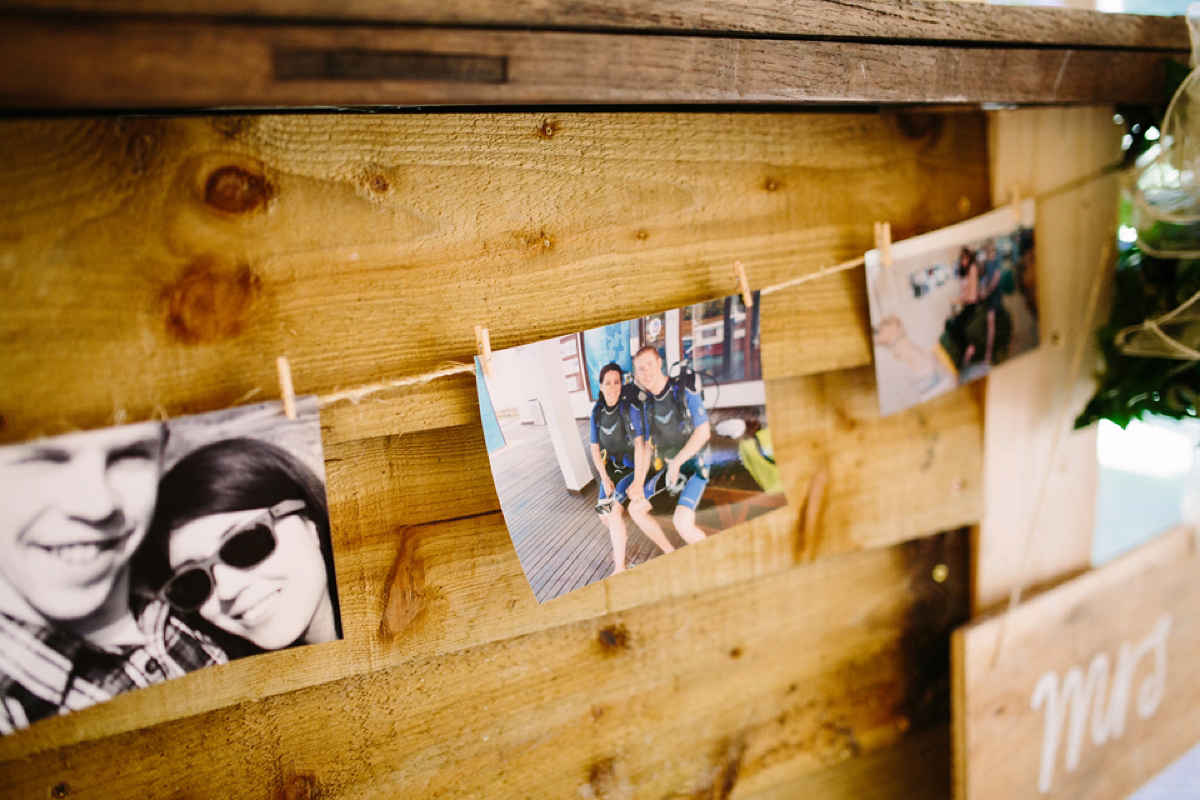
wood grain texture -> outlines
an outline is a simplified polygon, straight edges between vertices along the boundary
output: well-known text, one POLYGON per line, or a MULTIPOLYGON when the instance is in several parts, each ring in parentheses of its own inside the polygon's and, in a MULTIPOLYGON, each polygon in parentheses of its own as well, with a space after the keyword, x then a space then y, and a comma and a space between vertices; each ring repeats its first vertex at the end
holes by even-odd
POLYGON ((1183 19, 1132 15, 1116 15, 1058 8, 997 7, 974 3, 919 2, 912 0, 754 0, 732 4, 719 0, 600 0, 583 4, 572 0, 514 0, 501 4, 483 0, 408 0, 401 4, 386 0, 340 0, 335 5, 323 0, 7 0, 3 5, 12 10, 117 15, 124 13, 170 15, 368 21, 427 25, 728 33, 789 36, 967 42, 995 42, 1186 50, 1190 47, 1183 19))
MULTIPOLYGON (((1099 270, 1104 242, 1116 236, 1117 179, 1111 176, 1037 203, 1037 251, 1042 347, 989 376, 986 390, 985 461, 985 514, 979 532, 975 608, 982 609, 1007 600, 1013 586, 1020 583, 1029 588, 1090 566, 1097 473, 1095 429, 1071 431, 1074 418, 1094 390, 1090 368, 1077 375, 1068 375, 1075 351, 1093 339, 1083 320, 1089 295, 1099 270), (1044 480, 1049 482, 1040 519, 1033 521, 1035 500, 1044 480), (1051 446, 1061 425, 1062 439, 1051 465, 1051 446)), ((1121 128, 1112 122, 1111 108, 1086 109, 1033 109, 995 113, 991 130, 995 203, 1005 203, 1014 184, 1024 197, 1053 189, 1098 171, 1119 160, 1121 128)))
MULTIPOLYGON (((345 640, 275 653, 204 671, 0 739, 0 781, 6 797, 41 797, 63 784, 73 797, 462 797, 749 798, 791 785, 850 792, 875 780, 911 797, 944 797, 945 776, 883 776, 901 757, 934 764, 948 703, 948 631, 965 618, 968 572, 965 534, 926 535, 980 519, 982 493, 979 398, 967 390, 882 421, 876 413, 858 272, 766 297, 763 360, 781 473, 795 504, 808 497, 813 474, 825 474, 820 521, 800 532, 798 505, 537 607, 497 511, 469 375, 330 406, 323 413, 326 466, 345 640), (937 564, 950 568, 946 584, 932 579, 937 564)), ((0 411, 4 441, 104 422, 117 408, 134 418, 208 410, 274 394, 274 356, 288 354, 299 393, 321 393, 422 372, 473 353, 473 325, 486 322, 499 349, 731 292, 731 261, 743 261, 756 288, 860 255, 879 216, 912 233, 951 223, 987 205, 986 130, 979 115, 655 114, 248 117, 10 121, 0 125, 0 411)))
MULTIPOLYGON (((548 627, 534 634, 445 655, 411 660, 266 699, 249 698, 236 705, 49 751, 16 755, 21 735, 0 741, 8 798, 44 798, 50 787, 66 782, 73 797, 291 797, 287 787, 299 784, 322 797, 353 798, 387 795, 428 797, 748 797, 894 744, 904 732, 928 730, 947 719, 948 672, 929 665, 946 663, 949 630, 966 616, 965 581, 934 582, 931 567, 943 562, 965 580, 965 536, 959 534, 861 554, 589 621, 548 627)), ((79 719, 133 712, 170 687, 160 685, 73 716, 79 719)), ((67 718, 47 722, 62 744, 68 736, 67 718)), ((204 679, 199 672, 175 683, 178 687, 204 679)), ((331 658, 349 642, 323 648, 331 658)))
MULTIPOLYGON (((519 115, 222 117, 207 119, 54 120, 0 123, 0 283, 7 299, 0 325, 0 441, 104 424, 120 408, 132 419, 210 410, 275 394, 274 357, 289 356, 298 394, 323 393, 421 373, 472 356, 474 324, 487 323, 498 349, 731 293, 731 261, 742 260, 756 288, 852 258, 869 246, 873 218, 890 218, 894 228, 916 233, 954 222, 988 202, 983 118, 975 115, 519 115)), ((860 274, 827 278, 766 297, 763 311, 764 373, 778 378, 870 363, 860 274)), ((468 375, 325 409, 325 443, 466 424, 476 419, 475 388, 468 375)))
POLYGON ((1200 567, 1192 530, 1178 529, 1106 565, 1024 602, 1012 611, 977 621, 954 633, 956 798, 976 800, 1019 797, 1070 798, 1074 800, 1126 797, 1194 745, 1200 730, 1200 693, 1195 677, 1200 661, 1200 583, 1196 582, 1200 567), (1062 717, 1058 739, 1045 792, 1038 788, 1050 706, 1062 717), (1076 666, 1085 674, 1080 696, 1071 702, 1062 684, 1076 666), (1048 671, 1058 680, 1057 703, 1045 696, 1038 703, 1032 702, 1048 671), (1100 656, 1108 660, 1107 681, 1097 686, 1088 674, 1100 656), (1078 726, 1081 740, 1073 768, 1068 759, 1072 728, 1078 726), (1119 735, 1109 726, 1115 717, 1121 722, 1119 735), (1165 650, 1143 646, 1159 639, 1165 650), (1108 733, 1097 742, 1098 728, 1108 733))
POLYGON ((0 26, 0 107, 23 110, 59 109, 238 108, 440 105, 795 103, 939 103, 1096 104, 1161 102, 1167 51, 997 47, 630 34, 337 26, 257 25, 221 20, 64 21, 18 17, 6 18, 0 26))

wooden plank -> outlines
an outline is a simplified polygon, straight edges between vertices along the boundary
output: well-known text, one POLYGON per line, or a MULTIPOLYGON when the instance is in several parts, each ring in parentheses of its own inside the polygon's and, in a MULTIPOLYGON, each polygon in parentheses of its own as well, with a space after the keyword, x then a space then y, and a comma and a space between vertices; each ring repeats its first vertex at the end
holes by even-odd
POLYGON ((998 8, 982 4, 875 0, 832 2, 825 0, 751 0, 733 5, 722 0, 600 0, 584 4, 568 0, 522 0, 500 4, 484 0, 408 0, 404 4, 383 0, 341 0, 334 6, 324 0, 7 0, 8 9, 65 13, 209 16, 383 22, 426 25, 729 33, 796 36, 962 42, 997 42, 1127 48, 1188 50, 1190 44, 1182 19, 1106 13, 1060 8, 998 8))
POLYGON ((856 800, 948 800, 953 792, 948 768, 951 757, 950 734, 948 727, 935 726, 924 731, 904 736, 894 744, 793 781, 782 781, 754 794, 738 793, 739 800, 794 800, 798 798, 852 798, 856 800))
MULTIPOLYGON (((1073 419, 1094 390, 1090 368, 1069 376, 1074 351, 1093 339, 1082 320, 1105 241, 1115 238, 1117 180, 1109 177, 1037 203, 1037 253, 1042 346, 989 376, 986 391, 985 454, 985 513, 979 533, 974 607, 978 610, 1006 601, 1016 583, 1031 587, 1089 567, 1090 562, 1097 473, 1095 428, 1072 433, 1073 419), (1044 507, 1036 527, 1032 518, 1036 497, 1046 481, 1044 507), (1061 424, 1062 439, 1052 465, 1050 449, 1061 424), (1027 544, 1031 535, 1039 538, 1036 546, 1027 544)), ((1111 108, 1033 109, 995 113, 992 119, 993 200, 1004 203, 1013 184, 1027 197, 1093 174, 1119 159, 1122 127, 1113 124, 1111 108)))
POLYGON ((221 20, 58 21, 17 16, 5 19, 0 29, 0 107, 23 110, 76 109, 179 109, 313 107, 338 106, 749 103, 939 103, 1096 104, 1161 102, 1167 52, 1156 50, 1049 49, 666 35, 338 26, 257 25, 221 20))
MULTIPOLYGON (((498 349, 728 294, 734 289, 729 264, 742 260, 756 289, 852 258, 869 245, 873 218, 889 218, 894 228, 916 232, 958 221, 988 204, 984 118, 978 115, 754 114, 555 114, 308 116, 0 121, 0 278, 7 300, 0 322, 0 440, 11 442, 65 429, 101 426, 120 409, 130 420, 218 409, 275 394, 274 357, 288 354, 298 393, 323 393, 422 373, 474 353, 473 325, 486 322, 498 349)), ((870 363, 860 277, 833 276, 764 299, 763 370, 770 378, 870 363)), ((467 375, 337 405, 322 412, 326 445, 477 420, 474 381, 467 375)))
MULTIPOLYGON (((943 563, 965 578, 965 537, 960 534, 858 555, 586 622, 547 627, 526 637, 435 657, 412 659, 266 699, 250 697, 220 710, 190 714, 175 702, 174 719, 140 730, 93 739, 103 722, 127 725, 168 689, 192 688, 221 671, 276 668, 278 654, 188 676, 0 740, 0 768, 9 798, 44 798, 49 788, 66 783, 72 796, 176 797, 180 794, 229 797, 295 796, 296 786, 329 799, 381 796, 525 798, 586 796, 713 797, 761 790, 782 779, 794 780, 896 743, 905 732, 937 727, 947 718, 948 631, 966 616, 967 592, 962 581, 934 582, 933 567, 943 563)), ((300 650, 338 662, 350 644, 300 650)))
POLYGON ((976 799, 1022 797, 1071 798, 1075 800, 1124 797, 1193 746, 1200 730, 1200 690, 1194 676, 1200 667, 1200 587, 1196 577, 1200 567, 1191 530, 1181 528, 1113 562, 1027 601, 1013 611, 974 623, 954 634, 956 797, 976 799))

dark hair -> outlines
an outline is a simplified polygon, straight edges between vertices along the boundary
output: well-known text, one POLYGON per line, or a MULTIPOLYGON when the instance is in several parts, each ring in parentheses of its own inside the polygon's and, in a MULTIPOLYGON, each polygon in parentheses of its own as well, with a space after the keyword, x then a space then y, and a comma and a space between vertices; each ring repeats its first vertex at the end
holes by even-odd
POLYGON ((623 383, 624 378, 624 371, 619 365, 614 362, 611 362, 600 369, 598 379, 598 383, 602 384, 607 373, 615 370, 623 383))
POLYGON ((964 247, 960 251, 956 268, 956 273, 957 277, 962 278, 968 274, 971 266, 977 262, 977 256, 970 248, 964 247))
MULTIPOLYGON (((140 584, 154 592, 158 591, 172 575, 168 551, 171 531, 208 515, 270 507, 285 500, 298 499, 305 502, 304 514, 316 527, 325 564, 327 581, 337 634, 342 636, 331 542, 330 529, 324 485, 310 469, 285 450, 262 440, 247 438, 231 438, 206 445, 187 454, 164 475, 159 484, 155 511, 147 535, 132 562, 132 573, 140 584)), ((209 635, 233 658, 264 651, 256 646, 217 628, 195 613, 184 615, 185 622, 209 635)))

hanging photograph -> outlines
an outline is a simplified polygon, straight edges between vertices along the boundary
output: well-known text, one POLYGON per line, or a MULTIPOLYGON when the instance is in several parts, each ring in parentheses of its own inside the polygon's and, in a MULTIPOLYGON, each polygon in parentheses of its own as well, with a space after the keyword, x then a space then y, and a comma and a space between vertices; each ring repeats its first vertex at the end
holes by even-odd
POLYGON ((59 436, 0 448, 0 709, 0 733, 9 733, 43 719, 88 707, 119 694, 244 656, 341 638, 316 399, 302 398, 296 420, 287 420, 277 402, 161 422, 148 422, 59 436))
POLYGON ((525 574, 538 601, 544 602, 717 533, 786 504, 774 462, 761 373, 758 302, 748 309, 736 295, 493 353, 491 377, 476 376, 492 471, 504 517, 525 574))
POLYGON ((906 239, 891 245, 891 265, 883 266, 879 249, 868 252, 865 259, 879 401, 882 415, 902 410, 986 375, 992 368, 1038 345, 1038 312, 1034 250, 1034 200, 1022 202, 1020 220, 1009 206, 931 233, 906 239))

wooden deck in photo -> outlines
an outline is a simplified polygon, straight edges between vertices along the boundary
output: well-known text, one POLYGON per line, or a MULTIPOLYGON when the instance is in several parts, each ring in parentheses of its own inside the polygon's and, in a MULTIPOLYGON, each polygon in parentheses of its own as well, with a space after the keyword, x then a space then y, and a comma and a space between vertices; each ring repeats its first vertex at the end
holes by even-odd
MULTIPOLYGON (((612 574, 614 566, 611 541, 594 508, 598 498, 598 479, 593 465, 593 482, 578 495, 568 491, 557 463, 547 427, 520 423, 515 417, 500 420, 506 446, 490 457, 507 525, 525 574, 539 602, 550 600, 612 574)), ((696 522, 709 536, 783 505, 783 497, 721 486, 722 481, 714 475, 705 497, 721 505, 702 502, 696 522)), ((626 515, 627 532, 626 563, 629 569, 663 554, 626 515)), ((673 501, 665 495, 655 499, 655 517, 675 548, 686 546, 671 524, 673 501)), ((587 442, 588 420, 578 420, 581 440, 587 442)))
MULTIPOLYGON (((524 571, 539 602, 544 602, 613 574, 614 565, 611 542, 607 530, 594 510, 598 497, 598 483, 593 465, 593 481, 580 495, 568 492, 557 463, 547 427, 521 424, 515 417, 500 420, 507 446, 490 457, 506 521, 524 571)), ((635 566, 662 554, 626 516, 628 535, 626 554, 627 567, 635 566)), ((663 528, 676 547, 684 545, 667 523, 663 528)), ((579 421, 581 437, 587 436, 587 419, 579 421)))

